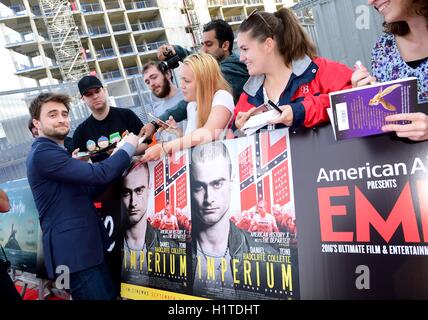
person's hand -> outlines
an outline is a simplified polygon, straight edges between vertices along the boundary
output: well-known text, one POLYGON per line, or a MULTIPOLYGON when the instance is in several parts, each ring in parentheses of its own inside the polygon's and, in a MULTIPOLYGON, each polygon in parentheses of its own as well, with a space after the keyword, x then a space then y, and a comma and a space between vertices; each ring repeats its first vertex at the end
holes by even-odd
POLYGON ((169 125, 168 127, 160 123, 162 129, 179 137, 183 136, 183 131, 177 124, 173 116, 170 116, 168 120, 165 122, 169 125))
POLYGON ((365 86, 376 82, 377 81, 375 77, 371 76, 367 69, 362 65, 358 67, 354 65, 354 73, 353 73, 351 78, 352 86, 353 88, 358 87, 365 86))
POLYGON ((254 106, 253 108, 252 108, 245 112, 238 112, 237 116, 235 120, 235 124, 236 128, 240 130, 245 124, 251 116, 252 116, 256 109, 254 106))
POLYGON ((287 105, 283 106, 279 106, 279 107, 282 111, 282 113, 277 117, 272 119, 267 123, 274 124, 278 124, 280 123, 285 125, 289 127, 290 126, 291 126, 293 122, 293 118, 294 118, 292 109, 290 105, 287 105))
POLYGON ((152 137, 156 131, 155 126, 150 122, 146 124, 141 128, 141 129, 139 133, 140 138, 141 137, 145 136, 146 138, 147 139, 152 137))
POLYGON ((136 148, 137 148, 140 136, 139 138, 139 136, 134 134, 135 133, 131 133, 129 134, 123 138, 124 142, 125 143, 129 143, 135 147, 136 148))
POLYGON ((138 146, 138 142, 140 138, 140 137, 134 134, 135 133, 130 133, 122 138, 122 140, 117 144, 116 148, 112 151, 111 155, 114 155, 125 143, 129 143, 135 147, 137 151, 138 146))
POLYGON ((75 149, 72 153, 72 157, 76 159, 78 158, 78 153, 80 149, 81 148, 79 148, 75 149))
POLYGON ((408 113, 396 114, 388 116, 384 119, 388 122, 397 121, 410 121, 410 124, 387 124, 382 127, 382 131, 387 132, 395 131, 398 137, 407 138, 414 141, 421 141, 428 140, 428 116, 423 113, 419 112, 417 113, 408 113))
POLYGON ((90 157, 89 152, 79 152, 80 148, 76 148, 72 153, 72 157, 75 159, 80 160, 85 162, 89 162, 92 163, 90 159, 90 157))
POLYGON ((157 56, 160 61, 162 61, 166 60, 166 53, 169 51, 171 51, 174 56, 176 53, 173 46, 168 44, 166 44, 161 46, 160 46, 157 51, 157 56))
POLYGON ((167 144, 165 143, 159 143, 155 145, 148 148, 145 152, 143 158, 142 156, 142 161, 146 162, 149 161, 155 161, 159 159, 163 156, 168 152, 166 149, 167 144))

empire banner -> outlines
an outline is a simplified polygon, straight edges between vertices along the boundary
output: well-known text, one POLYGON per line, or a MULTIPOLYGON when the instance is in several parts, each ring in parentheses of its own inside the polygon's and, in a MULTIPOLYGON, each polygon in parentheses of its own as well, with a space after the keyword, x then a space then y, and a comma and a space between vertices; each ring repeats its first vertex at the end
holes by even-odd
POLYGON ((300 291, 302 299, 428 299, 428 142, 413 143, 406 139, 398 139, 394 133, 336 142, 330 126, 292 134, 291 139, 296 216, 299 233, 299 261, 300 291))
POLYGON ((294 209, 288 130, 279 130, 248 137, 205 144, 145 166, 136 162, 124 180, 122 192, 124 225, 126 225, 122 267, 122 297, 134 299, 182 299, 197 298, 230 299, 300 299, 297 253, 296 215, 294 209))

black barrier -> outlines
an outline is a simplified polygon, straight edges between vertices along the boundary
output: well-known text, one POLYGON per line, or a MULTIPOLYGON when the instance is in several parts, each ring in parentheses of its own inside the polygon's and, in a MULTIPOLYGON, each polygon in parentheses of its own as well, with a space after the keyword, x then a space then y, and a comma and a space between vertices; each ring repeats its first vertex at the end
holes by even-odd
POLYGON ((299 245, 299 268, 301 295, 302 299, 427 299, 428 268, 428 219, 427 195, 428 185, 428 142, 415 143, 389 134, 335 142, 330 125, 313 130, 302 130, 290 138, 293 167, 296 211, 299 245))

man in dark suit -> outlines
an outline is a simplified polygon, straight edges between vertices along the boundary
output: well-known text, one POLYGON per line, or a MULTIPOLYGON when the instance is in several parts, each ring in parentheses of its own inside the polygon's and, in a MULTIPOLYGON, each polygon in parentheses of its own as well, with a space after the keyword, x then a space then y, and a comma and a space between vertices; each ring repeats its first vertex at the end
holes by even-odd
POLYGON ((42 93, 31 102, 30 113, 39 135, 35 140, 27 160, 27 175, 39 214, 40 223, 43 235, 44 258, 48 276, 52 279, 59 275, 65 275, 64 270, 69 272, 70 293, 74 299, 114 299, 116 295, 109 273, 104 260, 105 230, 98 217, 93 202, 93 197, 104 191, 105 187, 124 172, 129 165, 138 143, 138 137, 131 133, 126 137, 123 146, 107 159, 94 165, 72 158, 64 148, 64 139, 69 132, 69 108, 70 98, 66 95, 50 93, 42 93))

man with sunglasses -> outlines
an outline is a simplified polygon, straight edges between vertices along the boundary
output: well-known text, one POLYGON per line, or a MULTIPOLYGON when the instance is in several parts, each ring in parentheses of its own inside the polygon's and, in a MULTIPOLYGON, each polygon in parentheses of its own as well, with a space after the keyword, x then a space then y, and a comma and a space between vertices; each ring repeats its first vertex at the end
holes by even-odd
MULTIPOLYGON (((231 27, 226 21, 219 19, 210 22, 204 25, 203 32, 202 46, 200 51, 214 56, 219 62, 221 70, 225 78, 231 86, 233 90, 233 95, 235 104, 238 102, 240 94, 242 93, 244 85, 249 77, 246 65, 239 61, 239 57, 233 52, 234 35, 231 27)), ((158 117, 165 122, 172 116, 177 123, 187 119, 187 110, 186 112, 187 103, 183 100, 173 108, 171 108, 158 117)), ((159 60, 166 60, 165 52, 171 52, 178 55, 182 60, 191 53, 191 52, 180 46, 176 45, 164 45, 159 48, 157 53, 159 60)), ((159 127, 156 122, 152 122, 145 125, 143 129, 146 135, 152 136, 159 127)))

